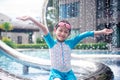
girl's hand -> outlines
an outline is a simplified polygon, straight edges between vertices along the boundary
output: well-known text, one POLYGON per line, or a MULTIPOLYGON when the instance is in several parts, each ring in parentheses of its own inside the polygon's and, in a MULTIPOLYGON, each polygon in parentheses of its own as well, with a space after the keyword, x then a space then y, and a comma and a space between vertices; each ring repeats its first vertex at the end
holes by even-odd
POLYGON ((97 35, 95 36, 103 34, 105 35, 108 35, 114 32, 112 31, 114 30, 110 29, 105 28, 105 29, 97 31, 94 31, 94 35, 97 35))
POLYGON ((23 20, 24 21, 29 20, 33 22, 35 24, 40 28, 41 28, 44 34, 44 35, 48 34, 49 31, 47 27, 44 26, 46 25, 44 25, 33 18, 29 16, 21 16, 23 17, 18 17, 15 19, 23 20))
POLYGON ((22 21, 30 20, 32 18, 29 16, 21 16, 23 17, 18 17, 15 19, 24 20, 22 21))
POLYGON ((114 32, 113 31, 112 29, 108 29, 106 28, 102 30, 103 34, 108 35, 114 32))

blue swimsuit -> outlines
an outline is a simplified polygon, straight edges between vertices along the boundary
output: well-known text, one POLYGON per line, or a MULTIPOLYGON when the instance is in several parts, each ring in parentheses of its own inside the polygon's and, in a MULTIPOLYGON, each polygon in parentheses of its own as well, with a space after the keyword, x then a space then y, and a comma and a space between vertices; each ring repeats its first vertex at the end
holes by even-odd
POLYGON ((71 51, 76 45, 77 44, 83 39, 87 37, 92 36, 92 37, 94 36, 94 32, 92 31, 87 31, 89 32, 85 32, 81 34, 80 34, 77 36, 71 39, 67 40, 66 40, 63 42, 61 42, 54 40, 50 34, 49 32, 48 34, 44 36, 44 38, 46 42, 49 47, 50 56, 51 62, 51 69, 52 67, 51 71, 50 78, 49 80, 54 80, 54 78, 60 78, 62 80, 76 80, 76 79, 73 72, 72 72, 71 65, 71 51), (68 73, 72 73, 72 74, 68 75, 68 73), (70 76, 70 77, 71 78, 67 78, 68 77, 70 76), (72 77, 71 77, 72 75, 74 76, 72 77), (65 77, 66 76, 66 79, 65 77))

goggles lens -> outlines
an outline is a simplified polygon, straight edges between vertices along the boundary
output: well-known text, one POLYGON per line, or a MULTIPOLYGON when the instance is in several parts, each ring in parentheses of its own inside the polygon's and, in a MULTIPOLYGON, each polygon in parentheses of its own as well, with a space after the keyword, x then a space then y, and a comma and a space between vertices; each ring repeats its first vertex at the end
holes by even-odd
POLYGON ((70 24, 68 24, 64 22, 60 22, 59 21, 58 26, 62 26, 60 27, 64 26, 68 29, 70 30, 71 28, 70 24))

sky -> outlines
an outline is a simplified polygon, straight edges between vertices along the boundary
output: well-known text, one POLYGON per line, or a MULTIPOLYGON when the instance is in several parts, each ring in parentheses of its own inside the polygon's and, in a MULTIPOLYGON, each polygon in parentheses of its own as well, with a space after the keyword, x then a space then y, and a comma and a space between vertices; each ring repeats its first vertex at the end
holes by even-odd
POLYGON ((21 16, 28 15, 34 17, 40 17, 41 15, 42 7, 44 0, 0 0, 0 13, 2 13, 12 18, 15 18, 21 16))

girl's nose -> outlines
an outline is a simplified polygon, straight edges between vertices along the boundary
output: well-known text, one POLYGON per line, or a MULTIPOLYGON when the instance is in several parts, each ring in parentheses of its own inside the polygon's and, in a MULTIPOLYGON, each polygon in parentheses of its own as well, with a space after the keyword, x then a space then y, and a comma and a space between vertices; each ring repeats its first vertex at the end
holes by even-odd
POLYGON ((65 33, 63 32, 60 34, 65 35, 65 33))

